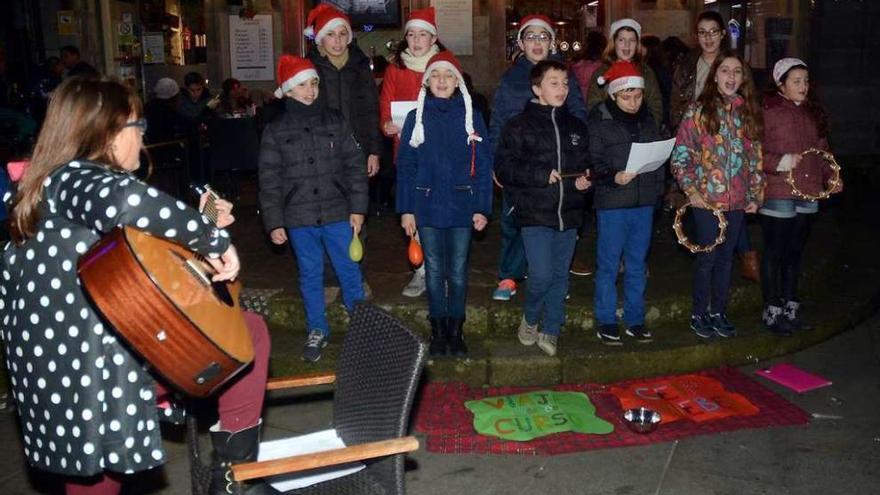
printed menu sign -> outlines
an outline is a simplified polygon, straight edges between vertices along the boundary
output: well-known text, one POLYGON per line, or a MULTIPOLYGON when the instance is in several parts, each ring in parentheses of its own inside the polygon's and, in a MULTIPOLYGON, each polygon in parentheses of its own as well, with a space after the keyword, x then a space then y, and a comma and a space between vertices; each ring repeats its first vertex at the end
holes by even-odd
POLYGON ((265 81, 274 79, 274 57, 272 15, 257 15, 250 19, 243 19, 236 15, 229 15, 229 33, 231 73, 232 77, 241 81, 265 81))

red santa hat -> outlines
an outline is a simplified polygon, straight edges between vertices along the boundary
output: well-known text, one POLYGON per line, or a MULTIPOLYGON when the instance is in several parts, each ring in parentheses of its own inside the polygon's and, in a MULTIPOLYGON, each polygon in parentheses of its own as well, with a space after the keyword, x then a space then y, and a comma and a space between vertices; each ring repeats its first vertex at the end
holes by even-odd
POLYGON ((607 91, 609 95, 613 95, 619 91, 631 88, 645 88, 644 79, 636 66, 630 61, 619 60, 614 62, 608 70, 596 80, 600 86, 607 83, 607 91))
POLYGON ((274 92, 275 98, 282 98, 284 94, 295 86, 310 79, 319 77, 315 67, 310 60, 296 56, 285 54, 280 57, 278 64, 277 71, 278 88, 274 92))
POLYGON ((542 28, 550 34, 551 38, 551 42, 555 42, 555 31, 552 26, 550 18, 544 15, 536 14, 529 15, 521 19, 521 23, 520 28, 517 34, 517 39, 521 39, 524 31, 530 26, 534 26, 542 28))
POLYGON ((629 28, 636 32, 637 38, 641 39, 641 26, 638 22, 633 19, 629 18, 623 18, 625 19, 620 19, 612 23, 610 27, 610 31, 612 39, 616 36, 617 32, 622 28, 629 28))
POLYGON ((412 11, 404 27, 404 33, 413 28, 425 30, 436 36, 438 33, 435 20, 435 10, 433 6, 421 9, 412 11))
POLYGON ((457 79, 457 86, 461 93, 465 104, 465 129, 468 136, 467 143, 469 144, 473 141, 482 141, 481 137, 475 132, 473 124, 473 110, 472 101, 464 80, 460 64, 452 52, 447 50, 439 52, 430 58, 422 78, 422 82, 417 101, 416 116, 415 124, 409 144, 413 147, 419 147, 425 140, 423 121, 424 100, 426 95, 428 82, 432 71, 439 69, 447 69, 452 71, 457 79))
POLYGON ((314 42, 317 44, 332 30, 343 25, 348 28, 348 44, 353 40, 353 31, 351 27, 350 19, 341 11, 329 4, 325 3, 321 3, 312 9, 307 16, 306 27, 303 32, 305 36, 314 38, 314 42))

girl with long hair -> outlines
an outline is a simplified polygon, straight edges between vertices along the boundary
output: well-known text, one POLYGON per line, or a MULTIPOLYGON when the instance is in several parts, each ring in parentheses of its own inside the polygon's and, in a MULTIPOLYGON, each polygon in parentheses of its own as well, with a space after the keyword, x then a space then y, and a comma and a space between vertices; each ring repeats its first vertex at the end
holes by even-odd
MULTIPOLYGON (((104 235, 119 225, 129 225, 181 244, 203 255, 215 270, 214 281, 234 280, 239 270, 239 258, 223 226, 232 222, 230 203, 221 200, 215 203, 220 217, 216 226, 199 212, 139 181, 132 173, 139 168, 145 128, 141 102, 131 88, 116 80, 73 77, 61 84, 54 92, 30 163, 11 202, 10 228, 13 241, 2 252, 0 287, 0 312, 10 381, 19 414, 27 461, 34 468, 67 476, 65 486, 67 494, 116 494, 127 474, 148 470, 166 462, 158 424, 157 399, 165 390, 118 338, 84 293, 77 275, 77 259, 104 235)), ((219 397, 220 422, 210 429, 216 452, 212 493, 222 492, 228 463, 248 459, 257 452, 269 348, 267 329, 249 322, 256 354, 254 365, 219 397)), ((249 485, 247 494, 269 493, 264 485, 249 485)))
MULTIPOLYGON (((823 108, 814 98, 810 85, 809 69, 804 61, 796 58, 784 58, 776 63, 772 73, 775 92, 764 99, 763 169, 767 178, 764 203, 759 211, 764 240, 764 254, 761 266, 761 277, 764 301, 762 319, 767 330, 777 335, 788 336, 794 331, 808 328, 801 320, 798 290, 802 254, 814 219, 818 210, 818 201, 798 198, 785 180, 791 172, 800 191, 814 195, 824 190, 832 172, 830 164, 815 154, 801 155, 805 151, 812 148, 828 151, 828 120, 823 108)), ((840 192, 843 187, 841 182, 834 186, 833 192, 840 192)))
POLYGON ((691 328, 699 338, 707 339, 715 335, 726 339, 737 333, 726 314, 733 251, 746 213, 756 213, 762 199, 764 178, 761 170, 762 154, 760 141, 762 130, 761 113, 750 68, 738 54, 726 50, 715 59, 702 93, 686 112, 679 129, 671 160, 673 174, 692 206, 696 243, 710 244, 718 236, 718 224, 711 209, 720 209, 728 222, 727 231, 735 234, 710 252, 697 253, 694 280, 691 328))

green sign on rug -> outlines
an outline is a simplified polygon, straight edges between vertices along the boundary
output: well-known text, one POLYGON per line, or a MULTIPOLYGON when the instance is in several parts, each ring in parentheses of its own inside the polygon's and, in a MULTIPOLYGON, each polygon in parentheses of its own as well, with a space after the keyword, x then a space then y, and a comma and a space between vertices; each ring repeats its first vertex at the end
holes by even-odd
POLYGON ((582 433, 607 434, 613 431, 613 424, 596 417, 595 408, 585 393, 577 392, 559 392, 543 390, 514 395, 498 396, 465 402, 465 406, 474 414, 474 429, 481 434, 516 441, 526 441, 554 433, 570 431, 582 433))

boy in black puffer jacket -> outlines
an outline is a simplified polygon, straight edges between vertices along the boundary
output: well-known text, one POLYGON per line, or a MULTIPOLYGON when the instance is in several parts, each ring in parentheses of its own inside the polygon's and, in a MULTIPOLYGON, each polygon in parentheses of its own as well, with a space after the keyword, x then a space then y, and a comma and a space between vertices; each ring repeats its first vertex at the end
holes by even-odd
POLYGON ((596 181, 594 205, 597 210, 598 230, 595 313, 598 328, 597 335, 604 344, 621 345, 621 339, 616 317, 617 301, 617 289, 616 282, 622 258, 624 262, 624 320, 627 334, 640 342, 651 342, 652 334, 645 326, 645 315, 646 259, 651 238, 654 207, 664 190, 664 168, 637 175, 625 171, 632 143, 660 141, 657 124, 644 103, 644 80, 636 66, 628 61, 616 61, 603 76, 606 80, 609 97, 591 111, 588 122, 590 158, 596 176, 605 177, 596 181))
POLYGON ((325 107, 318 100, 318 76, 312 63, 300 57, 283 55, 279 61, 277 97, 285 96, 285 112, 267 125, 263 133, 259 162, 260 202, 264 224, 274 244, 281 244, 290 241, 297 259, 300 286, 305 308, 308 336, 303 355, 304 360, 313 362, 318 360, 329 336, 323 291, 323 254, 326 249, 340 282, 345 306, 351 312, 355 303, 364 298, 360 267, 347 254, 352 237, 360 232, 368 206, 368 183, 362 153, 341 113, 325 107))
POLYGON ((505 127, 496 153, 495 172, 513 206, 513 216, 521 229, 528 267, 528 285, 523 317, 518 330, 518 338, 523 345, 536 344, 551 357, 556 354, 558 337, 565 318, 564 304, 568 288, 569 267, 573 254, 578 228, 582 220, 583 192, 591 185, 587 177, 587 129, 583 122, 569 114, 565 104, 568 93, 568 72, 565 65, 556 61, 546 60, 537 63, 531 70, 530 79, 536 98, 528 103, 523 113, 511 119, 505 127), (544 328, 538 331, 539 321, 544 328))

